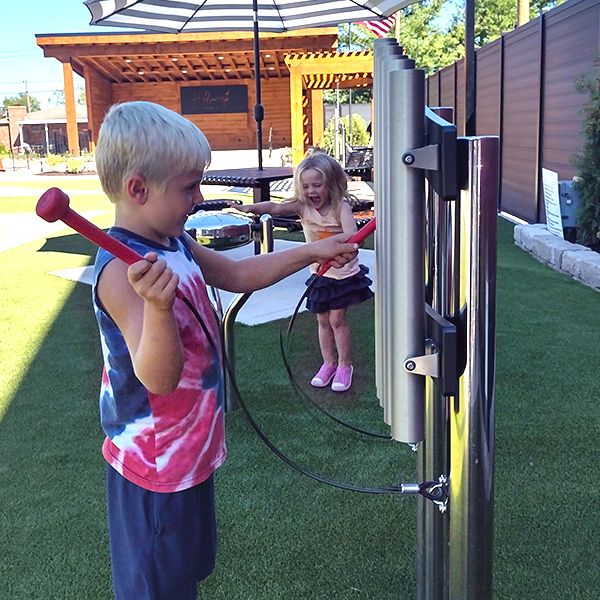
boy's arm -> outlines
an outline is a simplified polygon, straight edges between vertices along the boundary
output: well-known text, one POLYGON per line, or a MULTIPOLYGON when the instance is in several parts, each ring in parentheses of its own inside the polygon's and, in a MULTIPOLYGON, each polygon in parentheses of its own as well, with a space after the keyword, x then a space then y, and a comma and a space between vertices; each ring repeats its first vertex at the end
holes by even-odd
POLYGON ((295 200, 292 201, 278 202, 269 201, 243 205, 234 206, 235 209, 245 213, 250 213, 258 215, 269 214, 273 216, 284 216, 301 214, 301 206, 299 202, 295 200))
POLYGON ((99 278, 97 290, 99 300, 122 332, 131 357, 136 376, 149 391, 156 394, 169 394, 178 386, 183 368, 183 349, 175 316, 172 310, 178 278, 167 266, 164 260, 157 260, 155 253, 148 253, 145 258, 128 267, 120 260, 111 260, 103 270, 99 278))
POLYGON ((246 292, 253 291, 266 287, 315 262, 322 263, 332 258, 332 266, 339 267, 353 259, 357 255, 358 244, 345 242, 352 235, 343 233, 312 243, 299 244, 292 249, 253 256, 239 260, 232 260, 222 253, 202 247, 190 238, 190 246, 195 257, 202 269, 205 279, 208 284, 224 290, 235 292, 246 292))

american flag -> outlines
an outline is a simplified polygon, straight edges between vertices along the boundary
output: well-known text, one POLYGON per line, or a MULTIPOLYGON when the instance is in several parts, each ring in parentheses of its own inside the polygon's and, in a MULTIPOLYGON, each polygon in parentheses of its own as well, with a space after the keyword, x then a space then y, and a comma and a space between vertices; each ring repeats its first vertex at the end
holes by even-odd
POLYGON ((394 26, 395 20, 395 15, 376 21, 365 21, 359 22, 368 29, 379 38, 385 37, 388 31, 394 26))

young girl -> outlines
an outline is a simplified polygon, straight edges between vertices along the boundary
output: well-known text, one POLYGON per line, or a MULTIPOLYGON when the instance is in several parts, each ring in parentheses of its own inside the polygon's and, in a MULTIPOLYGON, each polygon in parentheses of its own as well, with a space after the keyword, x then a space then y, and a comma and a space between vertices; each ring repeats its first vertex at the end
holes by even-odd
MULTIPOLYGON (((331 389, 341 393, 351 387, 353 371, 351 360, 351 335, 346 316, 348 307, 372 298, 374 294, 369 287, 372 282, 367 276, 368 269, 355 259, 340 268, 331 268, 321 277, 315 276, 319 265, 315 263, 309 266, 312 274, 305 284, 312 285, 307 300, 307 307, 309 311, 317 314, 319 341, 323 363, 311 381, 311 386, 326 387, 331 383, 331 389)), ((357 229, 348 200, 347 177, 339 163, 326 153, 318 152, 307 157, 298 165, 294 177, 294 199, 282 203, 264 202, 237 207, 244 212, 281 216, 299 214, 306 241, 311 242, 340 233, 354 233, 357 229)))

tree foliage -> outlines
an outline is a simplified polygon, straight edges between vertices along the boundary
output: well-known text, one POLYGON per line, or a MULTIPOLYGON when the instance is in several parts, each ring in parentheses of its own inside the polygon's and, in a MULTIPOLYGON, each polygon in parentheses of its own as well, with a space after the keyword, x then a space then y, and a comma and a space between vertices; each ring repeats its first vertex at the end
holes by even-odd
MULTIPOLYGON (((451 64, 464 56, 464 26, 465 0, 424 0, 400 11, 400 44, 404 47, 406 54, 415 60, 417 67, 425 69, 428 73, 432 73, 451 64)), ((504 33, 513 30, 517 24, 517 0, 477 0, 475 4, 475 46, 480 47, 498 38, 504 33)), ((564 2, 564 0, 530 0, 530 18, 538 17, 541 12, 564 2)))
POLYGON ((3 101, 3 108, 5 109, 9 106, 28 106, 30 112, 38 111, 42 108, 39 100, 30 94, 25 92, 21 92, 15 96, 9 97, 5 97, 3 101))
MULTIPOLYGON (((339 119, 339 128, 345 132, 345 140, 348 145, 353 146, 365 146, 369 144, 370 140, 370 135, 367 130, 367 125, 364 119, 359 115, 355 113, 352 116, 352 127, 350 133, 350 123, 348 115, 339 119)), ((333 156, 336 156, 336 120, 331 118, 324 132, 323 139, 323 146, 324 150, 333 156)))
POLYGON ((575 158, 575 165, 577 169, 577 175, 574 185, 580 196, 577 224, 578 228, 578 235, 583 243, 591 245, 596 245, 600 243, 600 112, 600 57, 595 64, 595 72, 593 77, 579 81, 577 86, 580 91, 588 95, 588 99, 583 108, 583 134, 584 142, 582 150, 575 158))

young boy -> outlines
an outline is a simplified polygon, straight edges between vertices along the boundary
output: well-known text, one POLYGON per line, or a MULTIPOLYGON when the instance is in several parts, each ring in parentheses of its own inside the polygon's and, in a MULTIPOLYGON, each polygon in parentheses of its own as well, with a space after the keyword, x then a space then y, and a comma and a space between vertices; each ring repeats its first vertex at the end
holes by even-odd
POLYGON ((206 291, 206 284, 230 291, 245 292, 263 288, 312 263, 333 258, 333 266, 341 266, 356 257, 357 245, 344 242, 350 235, 340 235, 290 250, 233 261, 220 253, 202 247, 184 233, 184 224, 193 207, 203 200, 199 186, 210 159, 210 146, 201 131, 187 119, 161 106, 146 102, 129 102, 111 107, 102 125, 96 150, 96 165, 103 189, 115 206, 115 222, 109 233, 145 257, 129 267, 101 248, 95 262, 93 300, 102 343, 104 366, 100 396, 100 419, 106 435, 102 450, 107 466, 108 517, 114 594, 117 600, 196 600, 197 583, 212 573, 216 554, 216 527, 213 473, 225 461, 222 367, 216 348, 220 348, 218 327, 206 291), (187 300, 175 297, 177 287, 187 300))

